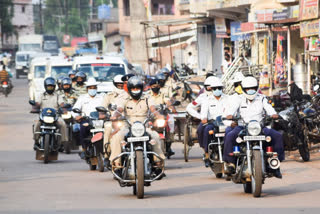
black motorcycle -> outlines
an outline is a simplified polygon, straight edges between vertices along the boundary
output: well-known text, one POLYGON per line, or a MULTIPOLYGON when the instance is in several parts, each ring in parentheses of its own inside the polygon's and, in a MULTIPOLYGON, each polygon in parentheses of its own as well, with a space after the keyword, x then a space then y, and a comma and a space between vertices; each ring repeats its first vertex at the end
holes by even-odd
POLYGON ((146 131, 146 124, 153 119, 150 115, 143 123, 138 121, 131 123, 123 117, 122 120, 126 121, 129 127, 129 131, 124 140, 122 144, 122 153, 120 154, 111 161, 113 166, 112 168, 112 172, 117 180, 118 180, 121 187, 133 187, 133 194, 138 196, 136 197, 140 199, 144 197, 144 186, 150 186, 153 181, 161 179, 164 172, 164 161, 159 155, 152 151, 152 145, 156 142, 151 139, 149 135, 146 131), (118 167, 114 164, 116 160, 120 160, 122 167, 118 167), (154 158, 156 158, 160 161, 159 164, 155 164, 154 158))
POLYGON ((69 141, 65 143, 64 148, 66 154, 70 154, 71 152, 71 150, 78 150, 80 145, 79 142, 79 130, 80 132, 79 126, 81 125, 74 123, 74 118, 72 117, 71 110, 71 105, 68 105, 68 108, 65 108, 61 109, 62 113, 61 112, 61 117, 65 122, 67 127, 68 137, 69 141))
POLYGON ((4 81, 0 82, 0 91, 6 96, 4 97, 8 97, 8 94, 11 92, 12 88, 11 89, 10 85, 8 81, 4 81))
POLYGON ((236 138, 237 145, 234 146, 233 153, 228 154, 236 157, 236 172, 232 176, 232 181, 237 184, 243 184, 245 193, 252 193, 254 197, 260 197, 262 190, 262 186, 266 178, 274 176, 274 171, 280 167, 280 162, 278 158, 278 154, 274 152, 272 146, 270 145, 271 137, 263 134, 262 128, 266 124, 261 124, 257 121, 251 121, 246 124, 239 120, 237 123, 245 128, 239 133, 237 140, 236 138))
MULTIPOLYGON (((45 108, 40 111, 37 112, 35 111, 31 113, 40 113, 39 118, 41 124, 40 127, 40 132, 36 132, 35 134, 40 134, 40 147, 36 149, 36 160, 43 160, 46 165, 49 161, 58 160, 59 144, 61 134, 58 132, 58 128, 56 124, 57 121, 59 116, 57 111, 55 109, 51 108, 45 108)), ((34 106, 36 103, 33 101, 29 101, 30 104, 34 106)))

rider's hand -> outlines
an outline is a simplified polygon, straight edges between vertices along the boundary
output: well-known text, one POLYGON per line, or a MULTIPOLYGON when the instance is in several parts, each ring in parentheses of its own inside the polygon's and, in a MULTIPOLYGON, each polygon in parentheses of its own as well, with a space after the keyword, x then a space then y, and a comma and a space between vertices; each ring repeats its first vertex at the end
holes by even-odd
POLYGON ((76 116, 75 120, 76 118, 76 122, 77 121, 81 120, 82 116, 76 116))
POLYGON ((207 124, 208 123, 207 119, 202 119, 201 122, 203 124, 207 124))
POLYGON ((232 122, 231 125, 232 128, 234 128, 238 125, 237 122, 232 122))
POLYGON ((172 110, 172 113, 177 113, 176 109, 174 107, 172 110))
POLYGON ((275 114, 271 116, 273 119, 278 119, 280 117, 276 114, 275 114))
POLYGON ((233 119, 233 116, 232 115, 228 115, 226 118, 226 119, 231 120, 233 119))

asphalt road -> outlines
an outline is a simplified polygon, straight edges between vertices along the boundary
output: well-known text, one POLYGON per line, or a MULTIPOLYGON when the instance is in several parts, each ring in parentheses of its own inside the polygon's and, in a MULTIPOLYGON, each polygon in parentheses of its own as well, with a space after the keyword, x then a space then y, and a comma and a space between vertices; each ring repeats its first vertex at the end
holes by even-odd
POLYGON ((37 116, 29 114, 30 108, 28 101, 27 79, 14 80, 15 87, 7 99, 0 94, 0 213, 34 213, 38 214, 49 213, 165 213, 320 213, 320 205, 319 201, 320 195, 320 158, 318 154, 312 154, 311 161, 305 164, 301 160, 288 158, 282 165, 283 179, 267 179, 263 189, 262 198, 253 198, 252 195, 243 193, 243 187, 221 179, 216 179, 210 169, 206 168, 201 160, 201 150, 196 146, 190 151, 191 159, 187 164, 183 160, 181 143, 175 143, 173 147, 176 153, 174 157, 166 162, 166 178, 160 181, 154 182, 151 187, 145 187, 145 198, 141 201, 132 195, 132 188, 121 188, 113 178, 110 172, 89 171, 88 165, 83 162, 76 153, 68 155, 59 153, 59 160, 45 165, 43 162, 35 160, 35 153, 32 148, 32 125, 37 116))

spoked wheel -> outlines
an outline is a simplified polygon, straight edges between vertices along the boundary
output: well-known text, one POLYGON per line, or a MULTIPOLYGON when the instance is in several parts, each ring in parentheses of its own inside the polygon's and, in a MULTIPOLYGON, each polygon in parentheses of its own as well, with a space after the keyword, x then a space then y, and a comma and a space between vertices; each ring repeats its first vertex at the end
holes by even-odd
POLYGON ((189 150, 189 141, 191 140, 190 137, 189 128, 187 124, 184 128, 184 156, 185 162, 188 162, 189 150))
POLYGON ((44 150, 44 162, 46 165, 49 161, 49 151, 51 136, 48 134, 47 134, 43 136, 44 150))
POLYGON ((136 194, 138 199, 142 199, 144 196, 144 170, 143 155, 142 151, 136 151, 136 186, 136 194))
POLYGON ((252 174, 251 178, 252 182, 251 181, 252 187, 252 192, 254 197, 260 197, 261 195, 263 180, 262 161, 261 152, 257 150, 255 150, 253 151, 252 162, 252 174))
POLYGON ((101 153, 99 153, 97 158, 98 160, 98 166, 99 172, 104 172, 104 167, 105 169, 104 164, 103 154, 101 153))
MULTIPOLYGON (((307 132, 309 131, 304 131, 304 138, 302 142, 303 143, 298 146, 298 147, 301 158, 302 156, 303 161, 309 161, 310 159, 310 154, 308 144, 308 134, 307 132)), ((297 140, 301 140, 300 138, 297 140)))

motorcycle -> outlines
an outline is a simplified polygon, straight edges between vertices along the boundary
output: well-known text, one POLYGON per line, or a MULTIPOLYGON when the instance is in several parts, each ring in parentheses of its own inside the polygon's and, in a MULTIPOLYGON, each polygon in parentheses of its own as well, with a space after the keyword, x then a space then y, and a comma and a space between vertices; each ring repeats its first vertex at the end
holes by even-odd
POLYGON ((124 118, 120 119, 126 121, 129 127, 129 131, 125 138, 122 142, 122 153, 120 154, 111 161, 113 166, 112 168, 112 172, 116 179, 118 180, 121 187, 133 187, 133 194, 137 196, 140 199, 144 197, 144 186, 150 186, 153 181, 161 179, 163 175, 164 171, 164 161, 159 155, 152 151, 152 145, 156 143, 154 140, 150 139, 149 135, 146 131, 146 126, 148 122, 152 120, 152 116, 149 116, 143 123, 138 121, 131 123, 124 118), (118 160, 122 161, 121 167, 117 167, 114 162, 118 160), (160 160, 160 164, 155 165, 154 157, 160 160))
MULTIPOLYGON (((31 113, 40 113, 39 118, 41 124, 40 127, 40 132, 35 132, 35 134, 40 134, 40 146, 36 151, 36 160, 43 160, 46 165, 49 161, 50 161, 59 159, 58 158, 59 146, 59 139, 61 135, 58 131, 58 127, 56 125, 59 116, 57 111, 55 109, 51 108, 45 108, 38 112, 34 111, 31 113)), ((29 102, 32 106, 36 105, 35 101, 29 101, 29 102)))
POLYGON ((225 163, 223 160, 223 153, 224 139, 226 126, 223 123, 221 116, 218 116, 214 122, 214 130, 210 130, 208 134, 212 135, 212 139, 210 143, 208 145, 209 158, 210 162, 210 166, 211 170, 215 173, 216 178, 222 178, 223 175, 225 171, 225 163))
MULTIPOLYGON (((96 170, 98 166, 98 168, 100 172, 104 172, 104 159, 103 157, 104 153, 103 146, 104 120, 106 119, 100 119, 98 109, 96 110, 98 111, 91 112, 89 116, 83 115, 85 116, 81 119, 84 121, 88 121, 83 125, 85 126, 89 126, 90 130, 91 136, 90 136, 84 140, 88 142, 89 142, 85 152, 85 159, 88 165, 90 170, 96 170)), ((73 112, 80 114, 82 113, 80 109, 75 108, 74 107, 73 112)), ((106 117, 106 118, 110 118, 110 114, 109 113, 106 117)))
POLYGON ((231 177, 232 181, 237 184, 243 184, 245 194, 246 193, 252 193, 254 197, 261 197, 262 187, 265 179, 274 176, 274 171, 280 167, 280 162, 278 158, 278 154, 275 152, 273 152, 273 148, 270 144, 271 140, 271 136, 264 136, 262 129, 263 126, 257 121, 251 121, 245 125, 241 120, 238 120, 238 125, 245 127, 239 134, 236 140, 238 145, 234 146, 233 153, 229 154, 230 155, 236 157, 236 172, 231 177))
POLYGON ((10 89, 8 81, 2 81, 1 84, 0 88, 3 93, 5 96, 6 97, 8 97, 8 95, 11 91, 11 87, 10 89))

